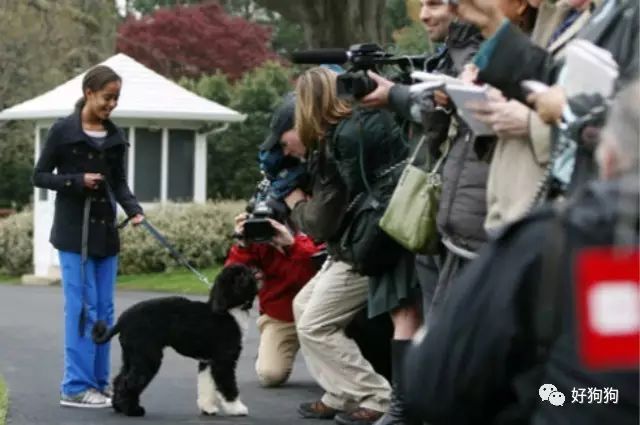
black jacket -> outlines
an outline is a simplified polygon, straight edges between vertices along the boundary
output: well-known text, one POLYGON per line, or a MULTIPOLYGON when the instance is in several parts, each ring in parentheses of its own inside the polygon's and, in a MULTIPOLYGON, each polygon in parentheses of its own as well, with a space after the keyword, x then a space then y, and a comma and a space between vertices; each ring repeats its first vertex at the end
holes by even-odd
POLYGON ((376 181, 376 174, 406 158, 408 150, 401 140, 400 130, 389 112, 380 110, 356 108, 350 117, 346 118, 328 131, 320 149, 311 153, 308 163, 311 180, 310 200, 300 202, 292 209, 292 218, 299 228, 316 240, 329 242, 329 247, 340 236, 344 215, 350 201, 358 194, 366 190, 360 167, 360 143, 362 143, 362 153, 367 181, 371 185, 376 181))
POLYGON ((119 238, 116 223, 116 202, 122 206, 128 216, 142 213, 142 209, 128 187, 124 163, 125 151, 128 145, 121 130, 108 120, 104 122, 108 135, 102 144, 97 145, 83 131, 79 112, 75 112, 71 115, 58 121, 51 127, 45 144, 34 171, 33 182, 35 186, 57 191, 53 224, 50 241, 58 250, 81 253, 83 213, 85 198, 91 197, 89 232, 88 231, 88 255, 98 257, 117 255, 119 251, 119 238), (84 173, 102 173, 106 180, 95 191, 84 187, 84 173))
POLYGON ((540 425, 563 424, 598 425, 604 424, 633 425, 638 424, 638 370, 625 371, 593 372, 582 365, 577 353, 576 316, 574 292, 573 258, 567 254, 587 247, 610 246, 618 242, 620 234, 626 237, 625 246, 638 246, 638 179, 637 175, 621 181, 594 182, 567 211, 563 225, 566 240, 556 281, 560 284, 560 321, 540 376, 532 391, 523 391, 522 384, 539 362, 536 352, 539 341, 533 332, 535 291, 541 282, 544 252, 549 249, 555 214, 549 209, 536 213, 509 227, 502 236, 488 245, 451 288, 437 322, 430 327, 426 336, 408 355, 406 364, 407 392, 410 406, 427 422, 434 425, 491 424, 527 424, 540 425), (619 392, 619 404, 573 404, 571 395, 573 388, 616 388, 619 392), (536 389, 544 383, 554 384, 566 397, 565 405, 558 407, 541 402, 536 389), (632 223, 627 228, 620 223, 632 223))

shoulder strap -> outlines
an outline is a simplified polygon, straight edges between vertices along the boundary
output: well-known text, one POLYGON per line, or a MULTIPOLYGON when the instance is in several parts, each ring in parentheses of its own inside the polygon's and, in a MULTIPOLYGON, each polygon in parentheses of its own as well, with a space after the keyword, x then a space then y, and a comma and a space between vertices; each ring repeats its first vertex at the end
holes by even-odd
POLYGON ((542 255, 541 278, 537 288, 534 305, 533 327, 538 347, 538 360, 545 361, 552 344, 560 332, 561 320, 561 302, 563 279, 563 272, 567 266, 567 258, 571 258, 571 252, 567 242, 566 215, 569 206, 565 203, 554 207, 555 213, 547 233, 545 248, 542 255))

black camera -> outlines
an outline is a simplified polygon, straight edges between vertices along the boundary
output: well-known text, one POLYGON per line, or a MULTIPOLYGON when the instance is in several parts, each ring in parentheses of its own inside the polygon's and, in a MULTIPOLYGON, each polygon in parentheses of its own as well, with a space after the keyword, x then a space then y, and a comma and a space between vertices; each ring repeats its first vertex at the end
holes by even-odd
POLYGON ((273 217, 273 211, 269 206, 266 200, 263 200, 256 203, 253 209, 249 214, 244 226, 243 238, 249 242, 267 242, 271 240, 275 234, 275 230, 268 219, 273 217))
POLYGON ((374 43, 354 44, 348 50, 340 49, 323 49, 295 52, 291 54, 292 62, 303 64, 349 64, 348 71, 338 76, 337 81, 337 96, 359 99, 376 89, 377 85, 367 74, 368 69, 380 74, 396 82, 405 83, 411 83, 410 74, 412 70, 423 68, 425 56, 403 56, 395 57, 391 54, 386 52, 378 45, 374 43), (386 65, 396 65, 396 71, 383 73, 381 68, 386 65))
POLYGON ((268 242, 275 236, 275 230, 269 220, 270 218, 283 224, 286 220, 288 215, 288 209, 284 203, 275 199, 269 195, 270 184, 269 180, 263 179, 258 186, 254 194, 250 200, 246 209, 248 217, 244 225, 244 230, 242 235, 235 235, 249 242, 261 243, 268 242))

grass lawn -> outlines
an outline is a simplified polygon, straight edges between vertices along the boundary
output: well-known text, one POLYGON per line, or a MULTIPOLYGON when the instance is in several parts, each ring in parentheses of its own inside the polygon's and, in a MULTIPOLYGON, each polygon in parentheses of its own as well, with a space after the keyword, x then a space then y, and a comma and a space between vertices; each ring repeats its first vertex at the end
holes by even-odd
POLYGON ((6 417, 8 408, 8 392, 5 381, 0 376, 0 425, 5 425, 6 421, 6 417))
POLYGON ((20 282, 20 276, 16 276, 0 274, 0 284, 19 284, 20 282))
MULTIPOLYGON (((151 274, 121 275, 117 277, 117 289, 148 291, 167 292, 186 294, 208 294, 208 288, 192 273, 186 269, 181 268, 174 271, 162 273, 151 274)), ((210 281, 213 281, 223 266, 217 266, 212 268, 200 270, 210 281)))

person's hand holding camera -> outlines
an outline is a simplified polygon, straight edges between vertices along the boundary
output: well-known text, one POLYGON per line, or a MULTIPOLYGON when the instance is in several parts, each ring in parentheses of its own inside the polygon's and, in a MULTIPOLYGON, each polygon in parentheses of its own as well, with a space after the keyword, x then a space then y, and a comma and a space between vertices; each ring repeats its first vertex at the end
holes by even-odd
POLYGON ((104 178, 101 174, 97 173, 85 173, 83 177, 84 177, 84 186, 87 188, 94 190, 98 189, 99 185, 104 179, 104 178))
POLYGON ((271 240, 271 243, 277 248, 283 250, 286 248, 291 246, 294 242, 294 238, 292 234, 286 226, 282 224, 275 220, 269 218, 268 220, 271 225, 275 230, 275 234, 271 240))
POLYGON ((238 239, 237 244, 242 247, 246 246, 245 245, 244 236, 244 225, 248 217, 248 213, 244 212, 237 215, 234 219, 234 234, 238 239))
POLYGON ((371 71, 368 71, 368 76, 377 83, 376 89, 362 98, 361 101, 361 105, 365 107, 378 108, 387 107, 389 100, 389 93, 391 88, 395 83, 371 71))

